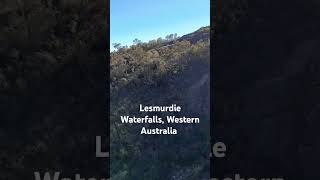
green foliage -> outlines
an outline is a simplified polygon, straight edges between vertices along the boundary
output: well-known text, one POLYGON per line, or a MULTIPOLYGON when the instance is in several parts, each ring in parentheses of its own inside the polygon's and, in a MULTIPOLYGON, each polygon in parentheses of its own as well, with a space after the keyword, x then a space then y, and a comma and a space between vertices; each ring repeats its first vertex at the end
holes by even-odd
MULTIPOLYGON (((176 39, 176 35, 170 35, 163 39, 152 40, 147 43, 137 43, 129 48, 124 48, 111 53, 110 69, 111 85, 110 83, 111 95, 111 110, 110 125, 111 132, 110 136, 111 142, 111 170, 112 178, 122 180, 141 179, 145 180, 172 179, 173 176, 182 179, 198 180, 204 175, 203 171, 206 167, 206 160, 201 161, 193 155, 199 155, 199 150, 192 150, 192 147, 202 144, 205 150, 209 144, 208 135, 205 127, 201 127, 201 130, 188 129, 180 130, 187 132, 191 137, 173 137, 175 138, 163 137, 156 138, 141 136, 139 133, 141 129, 141 125, 125 125, 120 123, 120 115, 139 115, 138 108, 138 103, 147 104, 164 104, 177 103, 187 109, 191 109, 189 100, 192 99, 188 89, 196 83, 199 77, 209 73, 210 53, 210 43, 208 37, 201 34, 209 32, 209 28, 202 28, 190 37, 207 37, 200 40, 195 43, 182 38, 176 39), (177 150, 174 154, 168 150, 177 150)), ((207 113, 199 114, 203 119, 204 125, 208 123, 207 113)), ((208 108, 208 104, 201 102, 197 102, 197 106, 203 106, 208 108)), ((203 93, 204 98, 207 99, 207 95, 203 93)))
POLYGON ((112 93, 117 89, 129 86, 151 85, 155 85, 160 79, 169 74, 174 74, 180 72, 186 64, 187 64, 191 61, 204 59, 208 61, 209 55, 209 41, 207 40, 192 44, 188 41, 177 41, 172 44, 167 44, 160 40, 151 40, 149 43, 137 45, 130 48, 123 49, 119 51, 111 53, 110 71, 111 77, 111 85, 112 93))

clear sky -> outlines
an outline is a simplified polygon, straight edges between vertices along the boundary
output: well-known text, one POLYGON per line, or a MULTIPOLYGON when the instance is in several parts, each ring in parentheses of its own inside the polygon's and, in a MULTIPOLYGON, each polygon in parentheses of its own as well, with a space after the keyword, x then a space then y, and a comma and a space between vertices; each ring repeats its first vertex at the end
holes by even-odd
POLYGON ((208 26, 210 23, 210 0, 110 0, 110 42, 112 48, 112 43, 119 43, 130 46, 136 37, 144 42, 161 37, 164 38, 166 35, 176 33, 180 36, 194 31, 203 26, 208 26))

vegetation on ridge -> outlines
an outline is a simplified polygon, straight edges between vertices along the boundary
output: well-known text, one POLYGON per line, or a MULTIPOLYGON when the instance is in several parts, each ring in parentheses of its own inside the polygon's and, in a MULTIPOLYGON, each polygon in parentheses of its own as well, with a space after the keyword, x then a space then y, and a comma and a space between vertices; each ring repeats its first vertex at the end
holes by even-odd
MULTIPOLYGON (((111 117, 110 121, 111 131, 110 137, 111 141, 111 170, 112 178, 116 180, 131 179, 191 179, 199 179, 207 177, 209 162, 206 157, 209 153, 209 133, 208 129, 209 125, 208 112, 209 87, 208 80, 210 57, 209 27, 205 27, 193 33, 177 38, 151 41, 147 43, 141 42, 130 47, 123 47, 111 54, 110 70, 111 106, 111 117), (171 137, 154 137, 140 135, 141 125, 126 125, 120 123, 120 115, 142 115, 138 110, 139 103, 149 105, 167 105, 174 103, 183 107, 183 114, 189 114, 201 117, 202 121, 200 126, 195 125, 176 127, 180 130, 178 135, 171 137), (202 84, 195 88, 192 87, 202 78, 206 84, 202 84), (204 149, 193 149, 201 146, 204 149), (198 156, 204 154, 203 159, 198 156)), ((144 124, 143 126, 152 128, 152 125, 144 124)), ((166 113, 161 113, 158 115, 163 115, 166 113)))

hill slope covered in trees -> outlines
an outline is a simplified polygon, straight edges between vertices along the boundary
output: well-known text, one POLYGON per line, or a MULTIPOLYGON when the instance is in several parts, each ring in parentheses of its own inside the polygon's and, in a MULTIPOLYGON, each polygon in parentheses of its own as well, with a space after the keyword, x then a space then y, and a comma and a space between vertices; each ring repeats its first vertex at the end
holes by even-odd
MULTIPOLYGON (((124 46, 111 54, 110 76, 111 80, 110 89, 111 87, 111 132, 110 136, 111 142, 111 174, 113 179, 121 180, 124 179, 166 179, 179 180, 185 179, 196 180, 209 178, 209 95, 210 33, 210 27, 204 27, 192 33, 178 38, 170 38, 154 40, 144 43, 141 42, 128 48, 124 46), (200 125, 191 124, 187 125, 175 126, 179 130, 179 134, 171 137, 167 136, 156 136, 140 135, 141 127, 146 125, 125 125, 120 123, 120 115, 134 115, 138 116, 142 114, 138 110, 139 104, 152 105, 167 105, 176 104, 182 107, 185 111, 180 114, 189 115, 195 117, 201 117, 201 121, 200 125)), ((166 113, 161 113, 158 115, 163 115, 166 113)))

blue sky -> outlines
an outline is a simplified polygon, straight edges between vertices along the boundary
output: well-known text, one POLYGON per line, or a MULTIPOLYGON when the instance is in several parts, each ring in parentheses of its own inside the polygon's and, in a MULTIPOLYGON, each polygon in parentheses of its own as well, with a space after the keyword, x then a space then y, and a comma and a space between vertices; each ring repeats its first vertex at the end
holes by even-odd
POLYGON ((194 31, 203 26, 206 26, 210 24, 210 0, 110 0, 110 40, 111 46, 115 42, 130 46, 136 37, 144 42, 160 37, 164 37, 169 34, 176 33, 180 36, 194 31))

